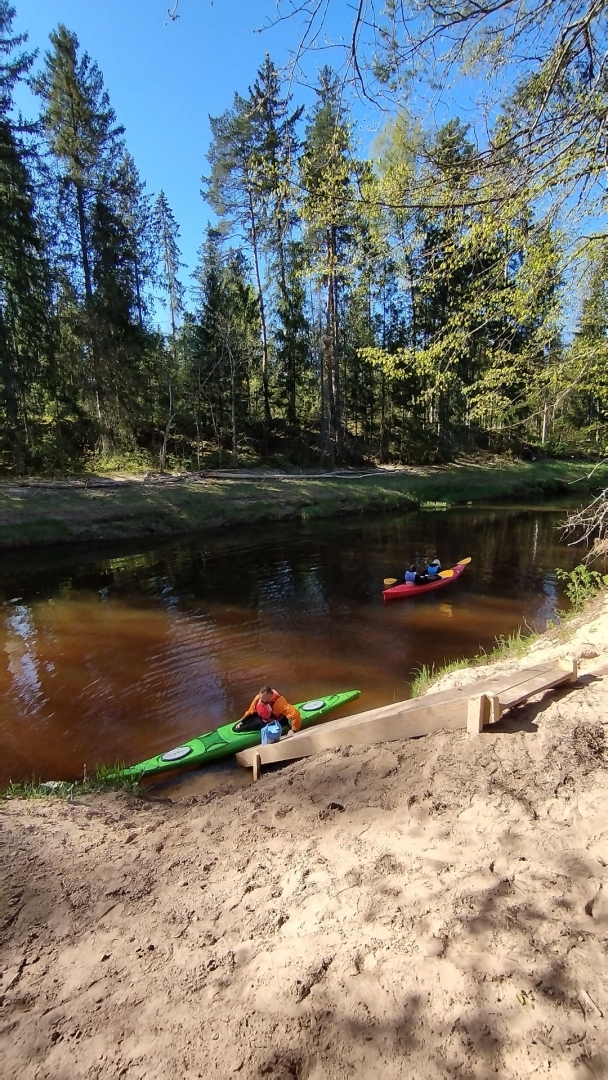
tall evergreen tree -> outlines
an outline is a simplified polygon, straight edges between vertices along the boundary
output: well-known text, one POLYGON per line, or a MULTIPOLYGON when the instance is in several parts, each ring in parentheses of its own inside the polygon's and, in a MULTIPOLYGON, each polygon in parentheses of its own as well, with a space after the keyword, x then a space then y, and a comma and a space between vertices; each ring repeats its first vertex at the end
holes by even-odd
POLYGON ((62 24, 50 34, 51 48, 46 54, 44 70, 33 80, 33 85, 43 104, 42 120, 52 153, 60 164, 66 216, 75 219, 79 245, 80 267, 86 298, 90 299, 93 292, 90 245, 90 209, 113 168, 112 160, 119 146, 123 128, 118 125, 99 69, 86 52, 80 56, 77 36, 62 24))
MULTIPOLYGON (((110 358, 102 356, 94 298, 94 263, 104 262, 103 252, 93 250, 93 216, 99 217, 100 200, 109 206, 113 184, 123 155, 122 128, 118 125, 99 69, 86 52, 80 55, 77 36, 61 24, 50 36, 51 48, 46 54, 43 70, 32 83, 42 102, 42 125, 59 174, 59 212, 62 223, 65 254, 72 265, 71 282, 75 298, 84 300, 81 319, 84 353, 91 369, 85 379, 84 397, 89 392, 100 429, 101 444, 105 452, 111 444, 111 419, 106 410, 106 398, 114 396, 107 382, 111 366, 110 358)), ((96 229, 97 246, 103 233, 96 229)))
POLYGON ((197 440, 200 441, 200 422, 211 428, 221 453, 224 437, 229 431, 233 456, 237 454, 238 435, 251 423, 250 381, 252 373, 259 358, 259 311, 255 291, 248 280, 247 268, 241 252, 233 249, 223 252, 222 238, 218 231, 210 228, 200 252, 199 262, 195 272, 195 312, 187 327, 190 343, 189 353, 197 402, 197 440))
POLYGON ((175 337, 178 317, 183 311, 184 288, 178 275, 182 266, 179 245, 179 227, 164 192, 161 190, 154 207, 154 229, 157 246, 158 258, 161 268, 159 276, 162 289, 168 300, 173 338, 175 337))
POLYGON ((150 277, 149 248, 149 210, 134 162, 124 148, 123 129, 117 122, 99 69, 86 52, 81 54, 77 36, 61 25, 51 35, 51 48, 46 54, 43 70, 32 83, 42 102, 42 123, 59 182, 59 214, 63 227, 63 244, 69 279, 68 293, 72 298, 66 310, 72 314, 75 302, 81 313, 70 320, 71 333, 81 334, 84 366, 81 391, 83 399, 90 402, 98 423, 100 446, 106 453, 116 439, 132 439, 133 402, 138 394, 141 369, 149 342, 144 325, 146 279, 150 277))
POLYGON ((145 192, 145 184, 141 179, 133 157, 126 150, 119 162, 114 182, 117 210, 129 237, 132 284, 136 298, 137 316, 140 328, 144 328, 145 319, 149 312, 149 291, 154 278, 155 242, 153 223, 153 215, 150 197, 145 192))
POLYGON ((568 363, 564 373, 568 396, 573 408, 573 421, 579 433, 588 434, 592 446, 602 441, 605 446, 608 423, 608 241, 603 239, 595 244, 586 261, 582 305, 574 339, 568 353, 568 363))
POLYGON ((218 117, 209 117, 213 140, 207 156, 211 169, 210 177, 203 177, 203 190, 206 200, 223 222, 225 229, 233 235, 239 234, 250 249, 256 286, 260 320, 261 340, 261 371, 264 417, 267 424, 272 420, 270 392, 270 338, 263 269, 264 232, 267 212, 265 199, 266 191, 256 137, 256 123, 259 117, 255 115, 251 100, 235 94, 233 108, 218 117))
POLYGON ((322 349, 326 371, 331 441, 336 454, 341 458, 343 437, 340 374, 340 293, 347 277, 347 251, 354 222, 354 197, 353 184, 357 171, 352 155, 349 131, 343 109, 339 81, 333 72, 327 67, 321 71, 317 102, 307 129, 300 166, 302 186, 304 190, 302 213, 306 228, 306 241, 313 273, 325 291, 325 322, 322 349))
POLYGON ((306 312, 306 301, 303 270, 305 258, 301 242, 293 241, 284 247, 282 254, 282 277, 277 309, 279 324, 276 333, 276 346, 279 371, 278 382, 284 392, 286 421, 293 430, 298 426, 298 390, 304 378, 310 371, 310 324, 306 312))
POLYGON ((0 0, 0 380, 4 418, 2 443, 9 464, 22 473, 26 467, 29 437, 28 392, 37 380, 42 380, 52 352, 48 272, 42 239, 36 216, 34 195, 25 145, 11 117, 13 89, 18 80, 24 77, 31 67, 32 55, 19 50, 27 38, 11 34, 15 10, 4 0, 0 0))
POLYGON ((301 249, 292 240, 297 218, 294 196, 294 184, 299 146, 297 127, 303 113, 303 106, 292 110, 290 95, 283 95, 279 74, 270 57, 267 53, 249 95, 248 103, 251 115, 251 153, 256 192, 260 208, 259 234, 266 261, 275 318, 278 323, 276 334, 278 367, 277 382, 286 392, 286 414, 289 425, 295 426, 297 422, 296 390, 303 357, 301 335, 307 324, 303 309, 303 291, 300 279, 301 249))

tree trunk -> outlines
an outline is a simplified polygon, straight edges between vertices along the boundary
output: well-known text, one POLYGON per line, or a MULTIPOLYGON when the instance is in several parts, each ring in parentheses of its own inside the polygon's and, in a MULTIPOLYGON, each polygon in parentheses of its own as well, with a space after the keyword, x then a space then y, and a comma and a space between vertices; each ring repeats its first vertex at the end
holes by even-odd
POLYGON ((163 436, 163 440, 159 457, 160 472, 165 473, 169 433, 174 419, 173 404, 172 381, 170 377, 169 382, 169 408, 167 420, 163 436))
POLYGON ((256 222, 251 192, 249 190, 248 194, 251 232, 251 242, 256 282, 258 293, 258 301, 260 317, 262 344, 262 377, 265 423, 269 424, 272 419, 270 406, 269 383, 269 361, 268 338, 263 290, 261 280, 256 222))
MULTIPOLYGON (((297 372, 295 343, 291 341, 291 349, 288 344, 287 365, 287 421, 292 427, 297 427, 297 372)), ((277 235, 276 240, 279 259, 279 288, 283 303, 287 312, 289 299, 287 286, 284 243, 284 231, 280 216, 277 223, 277 235)))
POLYGON ((325 333, 323 339, 323 348, 327 377, 328 404, 329 410, 329 428, 330 436, 335 442, 336 415, 334 391, 335 387, 333 365, 334 364, 332 323, 333 319, 332 305, 333 293, 330 276, 327 287, 326 320, 325 333))
POLYGON ((109 453, 111 442, 110 436, 106 427, 102 405, 105 397, 100 375, 100 354, 95 332, 95 325, 92 316, 92 306, 93 294, 91 270, 86 231, 86 217, 84 201, 84 191, 81 183, 75 181, 77 208, 82 265, 86 299, 88 331, 92 357, 96 404, 100 429, 100 443, 102 454, 105 455, 109 453))
POLYGON ((235 463, 237 460, 237 437, 236 414, 236 401, 235 386, 236 372, 234 363, 231 357, 231 415, 232 437, 232 456, 235 463))
POLYGON ((1 366, 4 388, 6 420, 6 431, 8 446, 17 474, 22 475, 25 471, 25 456, 19 429, 18 400, 6 326, 1 305, 0 308, 0 344, 1 366))
POLYGON ((331 363, 329 372, 331 381, 330 400, 332 407, 331 419, 332 423, 332 431, 338 458, 342 458, 342 426, 340 384, 339 346, 338 331, 338 287, 336 271, 337 261, 337 232, 336 227, 332 225, 329 230, 329 261, 330 271, 328 285, 328 336, 330 340, 331 363))
POLYGON ((328 427, 328 420, 326 408, 325 390, 326 354, 326 337, 323 330, 323 317, 320 301, 318 307, 318 321, 319 363, 320 391, 320 464, 324 465, 327 454, 333 462, 333 446, 331 442, 328 427))
POLYGON ((541 444, 545 445, 547 439, 549 418, 549 405, 546 396, 545 397, 543 408, 542 428, 541 437, 541 444))
POLYGON ((381 399, 380 422, 380 459, 381 463, 385 463, 385 448, 386 426, 386 381, 385 372, 383 368, 381 376, 381 399))
POLYGON ((75 182, 81 253, 86 299, 91 300, 93 294, 90 264, 86 232, 86 219, 84 203, 84 194, 81 182, 75 182))
POLYGON ((168 235, 167 224, 163 216, 163 242, 165 269, 169 295, 170 315, 171 319, 172 337, 175 339, 176 325, 177 298, 175 288, 175 283, 170 246, 170 239, 168 235))
POLYGON ((218 446, 218 463, 221 467, 222 461, 222 449, 221 434, 218 427, 211 399, 209 396, 209 405, 212 423, 218 446))
POLYGON ((143 329, 143 311, 141 293, 141 287, 139 265, 139 261, 136 257, 134 265, 135 269, 136 300, 138 315, 138 321, 140 329, 143 329))

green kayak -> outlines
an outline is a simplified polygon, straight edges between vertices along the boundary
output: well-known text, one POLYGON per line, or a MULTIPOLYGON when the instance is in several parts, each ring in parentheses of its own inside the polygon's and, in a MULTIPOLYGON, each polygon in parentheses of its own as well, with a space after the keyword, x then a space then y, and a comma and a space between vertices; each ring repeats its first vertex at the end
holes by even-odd
MULTIPOLYGON (((232 722, 182 744, 166 752, 132 766, 118 770, 110 775, 112 779, 129 778, 138 780, 144 777, 164 772, 172 769, 197 766, 226 757, 260 743, 260 732, 234 732, 234 726, 238 721, 232 722)), ((302 728, 310 726, 332 710, 357 698, 362 691, 352 690, 347 692, 329 695, 300 703, 296 706, 300 712, 302 719, 302 728)), ((283 734, 289 729, 285 725, 283 734)))

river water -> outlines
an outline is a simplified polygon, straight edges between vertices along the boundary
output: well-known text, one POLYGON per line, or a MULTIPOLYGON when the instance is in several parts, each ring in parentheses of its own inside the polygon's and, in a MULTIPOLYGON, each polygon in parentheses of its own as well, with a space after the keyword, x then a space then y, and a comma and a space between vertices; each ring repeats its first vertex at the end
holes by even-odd
POLYGON ((561 542, 558 526, 566 514, 562 507, 479 507, 232 529, 146 548, 46 550, 3 556, 0 577, 0 784, 32 777, 73 779, 100 763, 135 762, 241 715, 261 683, 270 682, 293 702, 358 686, 362 710, 405 698, 416 669, 491 649, 497 636, 544 627, 563 601, 553 568, 574 566, 581 555, 561 542), (417 599, 383 605, 381 590, 384 576, 400 576, 415 554, 440 557, 444 568, 468 555, 473 561, 458 583, 417 599))

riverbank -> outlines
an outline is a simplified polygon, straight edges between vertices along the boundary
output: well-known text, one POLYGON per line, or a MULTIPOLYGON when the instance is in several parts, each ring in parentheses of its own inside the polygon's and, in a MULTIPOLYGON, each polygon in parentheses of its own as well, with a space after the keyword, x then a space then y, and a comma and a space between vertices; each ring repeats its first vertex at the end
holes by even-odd
POLYGON ((0 550, 28 546, 177 535, 204 529, 364 512, 413 509, 428 501, 451 504, 508 500, 538 501, 553 496, 570 495, 581 503, 608 483, 608 466, 601 466, 591 475, 588 463, 551 461, 529 463, 497 459, 478 463, 462 463, 443 467, 385 468, 363 473, 315 475, 204 475, 188 477, 121 477, 55 482, 29 481, 0 484, 0 550))
MULTIPOLYGON (((606 1075, 605 1021, 608 1005, 605 939, 608 922, 608 781, 604 737, 608 705, 608 600, 601 596, 580 617, 536 643, 528 656, 491 665, 494 672, 573 653, 581 659, 579 684, 535 700, 474 740, 458 732, 366 748, 343 748, 264 774, 260 782, 242 792, 214 793, 179 803, 151 802, 124 793, 1 804, 0 929, 3 961, 0 988, 0 1055, 6 1080, 45 1076, 145 1080, 161 1076, 322 1080, 381 1075, 385 1078, 503 1077, 589 1080, 606 1075)), ((488 676, 479 666, 445 676, 463 683, 488 676)))

